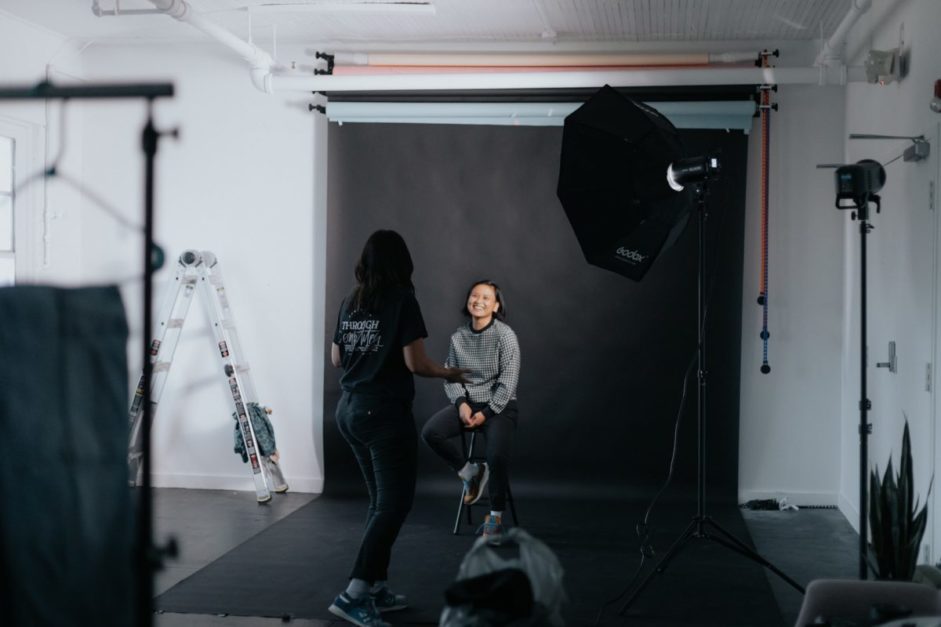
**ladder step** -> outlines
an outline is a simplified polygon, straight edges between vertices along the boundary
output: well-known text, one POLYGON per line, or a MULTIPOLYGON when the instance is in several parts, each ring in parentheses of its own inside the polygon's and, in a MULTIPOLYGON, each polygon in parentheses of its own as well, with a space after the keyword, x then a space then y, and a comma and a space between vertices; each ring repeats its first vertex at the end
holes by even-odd
POLYGON ((170 362, 157 362, 154 364, 153 371, 155 373, 168 371, 170 367, 170 362))
POLYGON ((184 319, 180 318, 170 318, 167 324, 167 328, 182 328, 184 323, 184 319))

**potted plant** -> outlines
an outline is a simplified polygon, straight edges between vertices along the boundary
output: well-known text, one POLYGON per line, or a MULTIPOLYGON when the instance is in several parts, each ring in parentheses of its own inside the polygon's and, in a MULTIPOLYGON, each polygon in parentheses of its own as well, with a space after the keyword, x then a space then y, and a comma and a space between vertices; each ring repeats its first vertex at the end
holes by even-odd
MULTIPOLYGON (((871 471, 869 499, 870 503, 869 520, 871 535, 871 553, 876 562, 874 567, 870 559, 870 567, 879 579, 912 581, 921 542, 926 527, 927 513, 927 497, 919 512, 919 502, 915 500, 910 437, 908 423, 906 418, 904 429, 899 471, 894 475, 891 456, 883 477, 879 478, 878 467, 871 471)), ((928 494, 933 486, 929 483, 928 494)))

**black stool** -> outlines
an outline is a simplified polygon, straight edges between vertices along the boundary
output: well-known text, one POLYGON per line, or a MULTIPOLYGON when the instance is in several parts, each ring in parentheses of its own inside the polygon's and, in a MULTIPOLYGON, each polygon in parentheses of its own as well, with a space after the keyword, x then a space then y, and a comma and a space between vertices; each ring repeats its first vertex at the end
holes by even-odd
MULTIPOLYGON (((475 455, 475 447, 477 436, 482 430, 480 427, 463 427, 461 431, 462 449, 467 451, 465 462, 474 463, 484 463, 486 458, 479 455, 475 455), (470 433, 470 442, 468 446, 465 433, 470 433)), ((458 511, 455 520, 453 531, 453 535, 458 535, 461 522, 462 513, 466 511, 467 523, 473 526, 471 509, 473 505, 468 505, 464 503, 464 497, 466 492, 466 488, 462 488, 458 511)), ((507 490, 507 503, 511 513, 514 526, 519 526, 515 505, 509 482, 507 478, 506 492, 507 490)))

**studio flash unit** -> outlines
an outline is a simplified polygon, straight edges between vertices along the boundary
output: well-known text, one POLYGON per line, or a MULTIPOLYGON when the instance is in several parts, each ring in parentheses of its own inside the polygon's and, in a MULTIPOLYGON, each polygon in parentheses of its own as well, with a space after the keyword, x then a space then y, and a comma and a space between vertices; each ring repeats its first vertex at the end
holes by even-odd
POLYGON ((869 202, 876 202, 878 212, 879 200, 877 192, 881 190, 886 180, 886 172, 881 164, 874 160, 866 159, 853 164, 841 166, 835 170, 836 198, 835 205, 837 209, 864 209, 869 202), (851 205, 843 202, 847 200, 851 201, 851 205))
POLYGON ((667 182, 672 189, 678 192, 682 191, 686 185, 711 179, 716 177, 721 169, 718 157, 714 156, 699 156, 679 160, 670 164, 667 169, 667 182))

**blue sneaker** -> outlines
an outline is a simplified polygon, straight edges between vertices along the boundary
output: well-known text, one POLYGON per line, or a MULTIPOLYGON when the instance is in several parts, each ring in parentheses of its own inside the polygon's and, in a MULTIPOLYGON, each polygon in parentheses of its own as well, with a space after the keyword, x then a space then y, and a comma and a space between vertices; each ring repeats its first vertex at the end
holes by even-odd
POLYGON ((485 463, 478 463, 478 472, 470 479, 464 481, 464 505, 471 505, 476 503, 480 500, 489 479, 489 466, 485 463))
POLYGON ((478 528, 476 533, 482 536, 490 542, 494 544, 499 544, 505 531, 501 516, 495 516, 487 515, 482 525, 478 528))
POLYGON ((390 627, 388 623, 383 621, 370 595, 366 595, 357 599, 350 597, 346 592, 342 592, 328 608, 331 613, 360 627, 390 627))
POLYGON ((386 585, 380 589, 370 593, 375 606, 380 613, 400 610, 408 608, 407 596, 393 593, 386 585))

